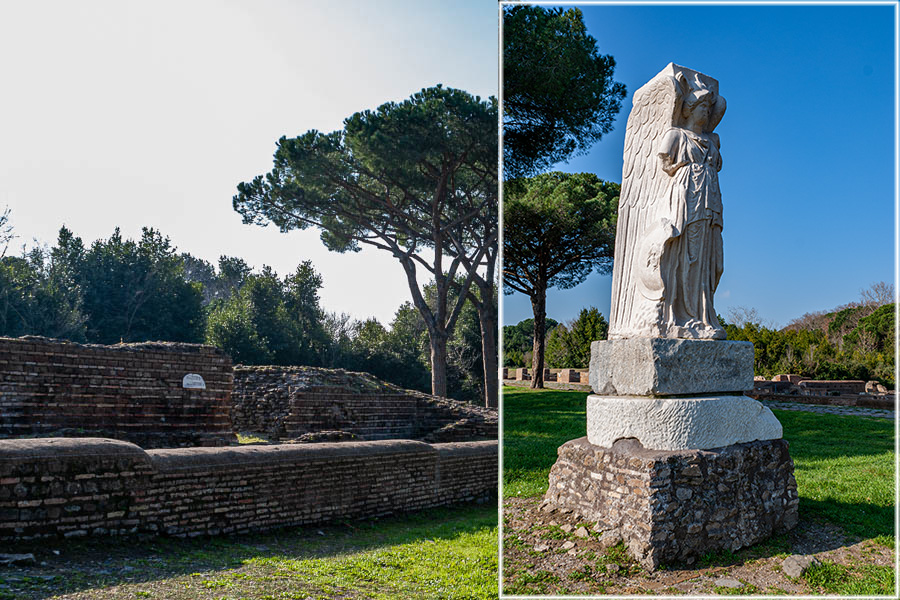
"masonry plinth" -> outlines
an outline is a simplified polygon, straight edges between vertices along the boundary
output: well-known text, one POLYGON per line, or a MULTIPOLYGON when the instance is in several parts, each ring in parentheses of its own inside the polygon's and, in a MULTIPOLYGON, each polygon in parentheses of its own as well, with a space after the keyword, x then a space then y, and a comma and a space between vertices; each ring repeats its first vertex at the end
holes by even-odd
POLYGON ((551 472, 546 502, 572 510, 589 520, 597 521, 606 541, 622 540, 633 557, 651 571, 662 563, 689 562, 710 551, 743 548, 796 525, 798 499, 792 463, 780 424, 768 407, 740 393, 752 386, 753 344, 726 341, 635 338, 593 342, 590 377, 594 394, 587 397, 587 436, 563 444, 551 472))
POLYGON ((597 521, 607 540, 623 539, 632 556, 648 569, 653 570, 663 563, 682 561, 690 563, 707 552, 725 549, 737 550, 794 527, 798 518, 798 496, 787 442, 779 439, 736 444, 717 449, 668 451, 648 450, 635 440, 619 440, 608 449, 592 444, 584 437, 566 443, 558 449, 558 459, 550 473, 550 486, 544 498, 554 505, 570 509, 589 520, 597 521))

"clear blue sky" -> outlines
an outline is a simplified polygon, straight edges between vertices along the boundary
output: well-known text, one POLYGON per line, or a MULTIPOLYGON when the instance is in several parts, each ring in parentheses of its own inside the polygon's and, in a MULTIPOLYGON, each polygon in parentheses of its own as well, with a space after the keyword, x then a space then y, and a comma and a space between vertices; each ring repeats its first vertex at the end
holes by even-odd
POLYGON ((276 229, 244 225, 230 205, 238 183, 270 170, 276 139, 315 129, 328 132, 341 128, 344 117, 392 100, 402 100, 423 88, 440 83, 486 97, 497 94, 497 5, 490 0, 343 0, 335 3, 322 0, 147 0, 124 2, 117 0, 0 0, 0 47, 2 83, 0 98, 0 211, 8 205, 17 238, 9 252, 18 253, 22 244, 54 243, 63 223, 88 242, 110 236, 117 225, 127 237, 138 237, 142 226, 156 227, 180 249, 215 263, 220 254, 242 257, 257 268, 267 263, 284 276, 308 258, 323 275, 322 305, 325 310, 389 322, 399 305, 410 297, 404 273, 397 260, 377 250, 341 255, 326 251, 316 230, 283 234, 276 229))
MULTIPOLYGON (((626 83, 628 94, 613 130, 588 153, 556 168, 568 172, 591 171, 603 179, 620 182, 625 126, 633 93, 671 61, 716 77, 729 106, 719 127, 724 165, 720 177, 724 206, 725 271, 716 294, 715 309, 727 318, 730 306, 756 307, 761 317, 781 325, 807 312, 829 309, 858 298, 859 291, 877 281, 894 281, 895 133, 894 117, 895 35, 894 6, 637 6, 581 5, 588 31, 596 38, 601 52, 616 58, 615 80, 626 83)), ((547 315, 562 322, 574 318, 581 307, 593 305, 609 315, 611 277, 594 274, 582 286, 548 293, 547 315)), ((513 324, 532 315, 528 298, 517 294, 504 297, 503 324, 513 324)))

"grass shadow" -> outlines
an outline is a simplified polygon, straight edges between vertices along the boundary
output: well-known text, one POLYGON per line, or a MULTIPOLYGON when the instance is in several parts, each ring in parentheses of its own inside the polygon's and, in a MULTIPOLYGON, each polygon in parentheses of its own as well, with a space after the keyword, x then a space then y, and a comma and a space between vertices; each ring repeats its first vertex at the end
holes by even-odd
POLYGON ((465 504, 382 518, 287 528, 261 533, 183 539, 163 537, 144 539, 133 536, 121 538, 93 538, 78 540, 45 540, 16 543, 15 553, 34 553, 39 565, 32 567, 0 567, 0 600, 11 598, 33 599, 100 588, 145 583, 202 572, 220 572, 238 568, 251 562, 261 564, 286 560, 333 559, 388 547, 413 544, 438 544, 493 529, 497 526, 496 504, 489 502, 465 504))
POLYGON ((566 442, 586 435, 586 401, 588 393, 550 390, 535 390, 506 386, 504 390, 504 421, 502 434, 504 465, 504 496, 528 496, 542 494, 547 488, 547 474, 557 458, 557 448, 566 442))

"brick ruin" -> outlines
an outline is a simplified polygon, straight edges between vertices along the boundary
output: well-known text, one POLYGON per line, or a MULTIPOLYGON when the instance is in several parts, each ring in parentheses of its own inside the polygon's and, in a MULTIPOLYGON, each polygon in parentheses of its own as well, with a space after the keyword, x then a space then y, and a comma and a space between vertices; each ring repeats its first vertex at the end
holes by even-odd
POLYGON ((144 532, 178 536, 252 531, 345 518, 363 518, 489 497, 497 493, 497 411, 396 388, 363 374, 317 369, 270 367, 237 367, 219 350, 203 345, 158 343, 95 346, 34 337, 0 339, 0 540, 58 536, 109 535, 144 532), (236 445, 235 430, 266 432, 276 439, 331 437, 335 431, 362 441, 302 444, 236 445))
POLYGON ((446 442, 497 438, 497 411, 398 387, 379 380, 369 374, 310 367, 260 367, 238 366, 234 368, 231 418, 236 431, 262 434, 274 440, 315 439, 318 432, 340 433, 363 440, 398 439, 417 439, 429 442, 446 442))
MULTIPOLYGON (((557 369, 543 368, 543 381, 548 382, 571 383, 588 383, 588 369, 557 369)), ((506 368, 502 368, 502 379, 513 381, 530 381, 532 377, 531 369, 527 368, 518 368, 514 369, 506 368)))
POLYGON ((365 442, 144 450, 128 442, 94 438, 45 438, 0 441, 0 540, 148 533, 176 536, 211 535, 253 531, 315 523, 340 518, 371 517, 484 498, 497 491, 497 443, 492 441, 433 445, 407 440, 365 442))
POLYGON ((888 409, 895 409, 895 394, 876 381, 848 380, 815 380, 792 374, 780 374, 769 380, 760 377, 754 381, 754 388, 745 394, 758 400, 771 400, 803 403, 888 409))
POLYGON ((88 345, 47 338, 30 336, 21 338, 0 338, 0 439, 29 436, 106 437, 130 441, 145 448, 192 446, 218 446, 236 442, 229 415, 232 383, 231 359, 219 349, 198 344, 166 343, 119 344, 114 346, 88 345))

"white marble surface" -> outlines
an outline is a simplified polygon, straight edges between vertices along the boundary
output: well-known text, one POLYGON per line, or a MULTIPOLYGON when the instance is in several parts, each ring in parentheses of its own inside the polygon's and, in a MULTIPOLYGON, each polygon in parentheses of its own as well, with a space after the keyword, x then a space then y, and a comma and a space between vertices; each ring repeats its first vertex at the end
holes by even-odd
POLYGON ((627 339, 594 341, 591 345, 589 380, 594 393, 607 396, 618 395, 638 396, 685 395, 731 392, 744 392, 753 389, 754 348, 752 343, 746 341, 665 339, 661 338, 631 338, 627 339))
POLYGON ((725 332, 717 320, 713 297, 723 270, 722 231, 722 201, 718 178, 722 163, 719 137, 714 131, 725 111, 725 100, 718 92, 718 81, 704 74, 670 63, 649 82, 636 91, 626 130, 622 185, 618 213, 609 338, 656 337, 690 339, 725 339, 725 332))
POLYGON ((624 438, 637 438, 646 449, 663 450, 709 449, 758 440, 778 439, 782 438, 782 427, 771 411, 756 400, 743 396, 717 396, 686 398, 661 398, 589 395, 587 399, 587 438, 593 444, 609 448, 616 440, 624 438))

